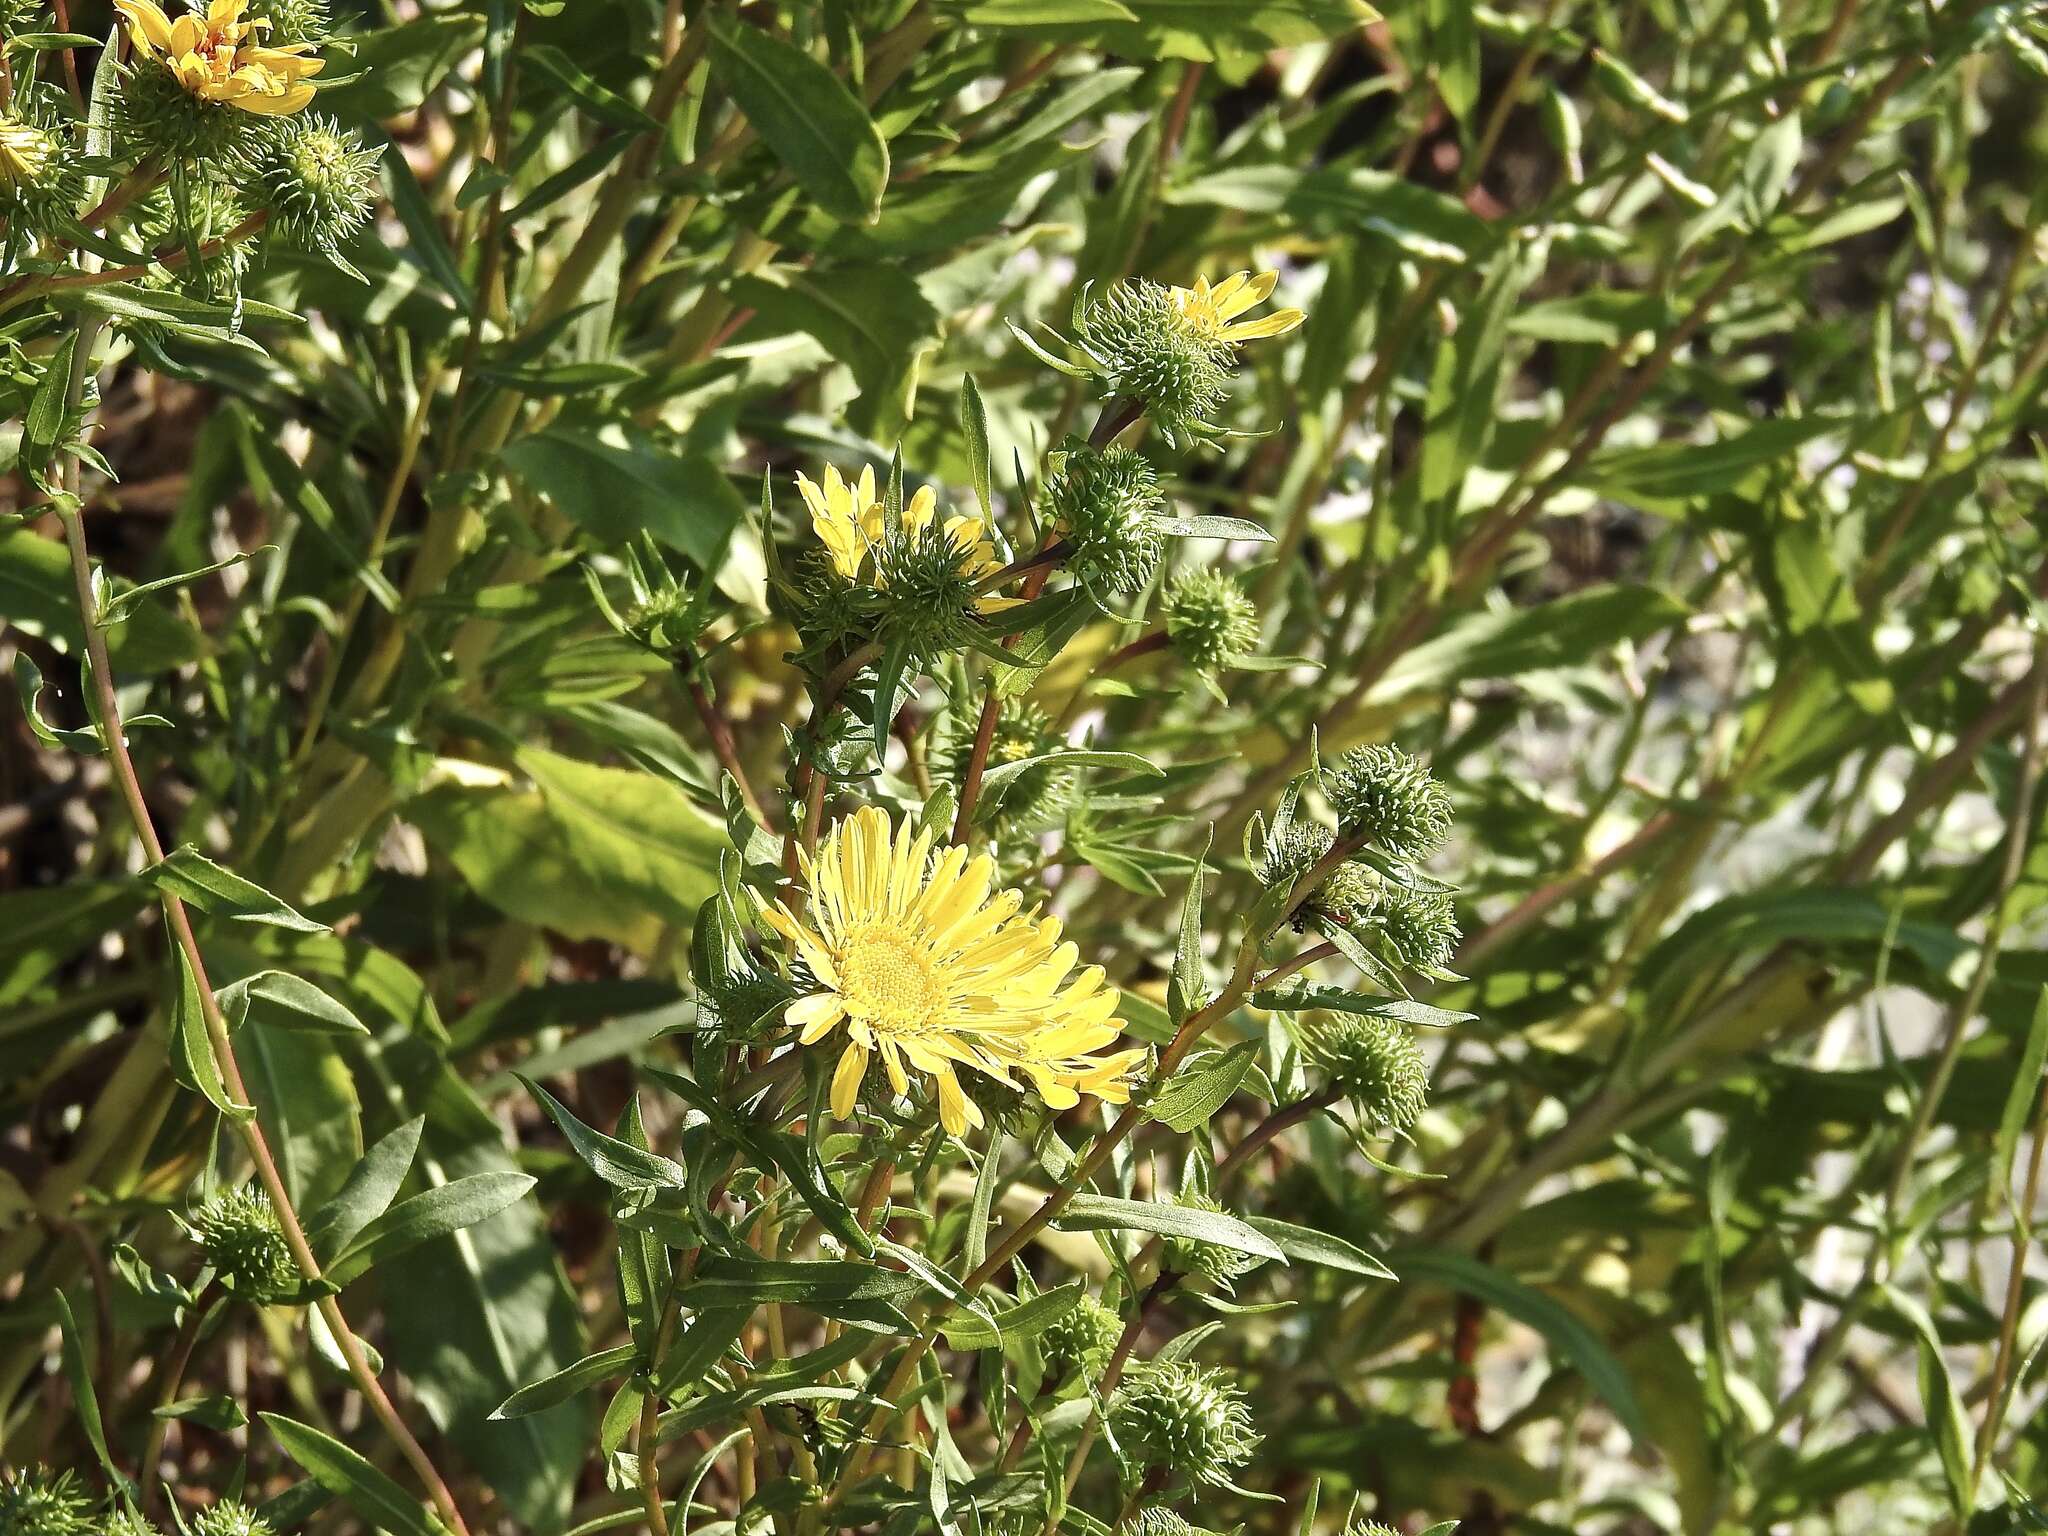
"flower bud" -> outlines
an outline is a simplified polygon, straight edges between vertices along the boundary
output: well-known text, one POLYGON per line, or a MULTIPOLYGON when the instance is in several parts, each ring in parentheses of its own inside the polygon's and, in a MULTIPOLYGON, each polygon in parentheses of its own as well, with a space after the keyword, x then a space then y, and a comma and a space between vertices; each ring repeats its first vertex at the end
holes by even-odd
POLYGON ((272 1527, 258 1514, 237 1500, 223 1499, 192 1517, 189 1523, 191 1536, 275 1536, 272 1527))
POLYGON ((138 156, 155 155, 189 162, 230 161, 262 134, 263 119, 189 91, 162 57, 135 58, 111 105, 114 132, 126 153, 138 156))
POLYGON ((1214 569, 1197 567, 1183 572, 1171 581, 1161 599, 1161 614, 1174 655, 1200 673, 1211 674, 1256 651, 1259 635, 1257 608, 1234 578, 1214 569))
POLYGON ((1394 1528, 1378 1521, 1366 1520, 1355 1523, 1347 1529, 1345 1536, 1401 1536, 1394 1528))
POLYGON ((926 663, 957 643, 979 601, 980 564, 955 536, 935 519, 881 541, 875 551, 876 584, 885 592, 884 631, 905 641, 914 662, 926 663))
POLYGON ((1125 1528, 1129 1536, 1193 1536, 1193 1528, 1183 1516, 1162 1506, 1154 1506, 1140 1512, 1125 1528))
POLYGON ((1184 1360, 1146 1362, 1128 1372, 1110 1407, 1110 1425, 1120 1448, 1143 1464, 1161 1467, 1199 1483, 1224 1484, 1247 1463, 1262 1439, 1255 1429, 1244 1397, 1223 1372, 1184 1360))
POLYGON ((1322 765, 1321 788, 1337 815, 1342 836, 1361 836, 1396 859, 1411 860, 1425 857, 1442 845, 1452 825, 1452 809, 1448 792, 1421 761, 1390 745, 1376 744, 1352 749, 1334 762, 1322 765))
POLYGON ((1419 1118, 1427 1102, 1427 1072, 1419 1045, 1409 1030, 1393 1020, 1347 1014, 1327 1014, 1297 1028, 1304 1057, 1341 1089, 1371 1126, 1403 1131, 1419 1118))
POLYGON ((1421 970, 1444 967, 1450 962, 1461 934, 1450 898, 1444 894, 1390 890, 1388 901, 1377 917, 1388 945, 1401 964, 1410 969, 1421 970))
MULTIPOLYGON (((1218 1244, 1177 1236, 1167 1242, 1163 1261, 1166 1269, 1178 1274, 1196 1277, 1217 1289, 1229 1294, 1236 1280, 1263 1262, 1258 1256, 1218 1244)), ((1212 1198, 1192 1191, 1182 1191, 1175 1203, 1183 1208, 1211 1212, 1221 1212, 1224 1208, 1212 1198)))
MULTIPOLYGON (((1303 899, 1293 915, 1295 931, 1302 931, 1310 920, 1321 916, 1348 928, 1370 917, 1380 907, 1380 889, 1372 874, 1354 865, 1344 864, 1327 873, 1318 886, 1303 899)), ((1254 872, 1263 885, 1270 887, 1290 887, 1319 864, 1332 848, 1335 836, 1325 827, 1313 822, 1293 820, 1276 836, 1268 836, 1254 872)))
POLYGON ((1091 587, 1134 595, 1149 581, 1163 551, 1164 535, 1152 522, 1164 507, 1157 472, 1145 457, 1124 448, 1096 449, 1082 446, 1065 454, 1059 468, 1046 480, 1044 505, 1066 548, 1065 564, 1078 578, 1091 587))
POLYGON ((1138 400, 1170 441, 1189 429, 1205 426, 1207 417, 1224 399, 1230 350, 1194 327, 1169 287, 1147 279, 1117 282, 1082 308, 1075 321, 1076 341, 1093 362, 1110 395, 1138 400))
POLYGON ((95 1530, 95 1536, 161 1536, 157 1527, 132 1507, 117 1504, 103 1516, 95 1530))
POLYGON ((53 1472, 41 1464, 0 1471, 0 1531, 9 1536, 82 1536, 89 1530, 91 1501, 75 1474, 69 1470, 53 1472))
MULTIPOLYGON (((997 791, 996 813, 1005 825, 1020 831, 1041 830, 1064 820, 1074 796, 1075 781, 1071 771, 1049 763, 1029 768, 1006 780, 997 791)), ((989 769, 1045 755, 1059 746, 1044 711, 1024 697, 1002 700, 987 760, 989 769)), ((941 748, 941 761, 947 776, 956 787, 963 784, 972 752, 977 720, 962 719, 958 730, 941 748)))
POLYGON ((197 1211, 189 1221, 190 1230, 229 1289, 251 1301, 270 1304, 288 1299, 298 1291, 302 1279, 267 1194, 248 1188, 219 1193, 197 1211))
POLYGON ((249 0, 248 10, 251 17, 270 24, 262 39, 271 46, 322 41, 328 34, 331 25, 325 0, 249 0))
POLYGON ((1122 1336, 1124 1324, 1117 1313, 1092 1296, 1084 1295, 1077 1306, 1053 1321, 1040 1336, 1040 1346, 1048 1367, 1063 1376, 1093 1378, 1105 1368, 1122 1336))
POLYGON ((261 134, 254 135, 239 157, 252 197, 272 211, 271 229, 289 244, 308 250, 331 252, 362 228, 377 200, 380 149, 364 147, 359 135, 320 115, 274 119, 261 134))

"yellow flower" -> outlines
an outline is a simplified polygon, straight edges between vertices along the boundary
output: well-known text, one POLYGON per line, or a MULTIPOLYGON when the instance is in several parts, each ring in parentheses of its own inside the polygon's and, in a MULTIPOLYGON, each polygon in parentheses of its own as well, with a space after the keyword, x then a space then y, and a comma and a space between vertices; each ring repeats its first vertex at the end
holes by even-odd
POLYGON ((0 188, 31 187, 38 183, 54 149, 50 136, 28 123, 0 119, 0 188))
POLYGON ((1256 320, 1237 321, 1236 317, 1268 299, 1275 287, 1278 273, 1269 270, 1256 276, 1240 270, 1211 287, 1205 278, 1198 278, 1193 288, 1172 287, 1171 294, 1183 317, 1204 341, 1233 346, 1247 340, 1283 335, 1298 327, 1306 316, 1298 309, 1279 310, 1256 320))
MULTIPOLYGON (((811 513, 813 528, 842 578, 857 580, 864 559, 883 544, 888 535, 886 510, 878 495, 874 468, 864 466, 857 480, 850 483, 833 467, 827 466, 822 486, 799 472, 796 477, 799 490, 811 513)), ((979 582, 1003 567, 982 518, 957 515, 946 518, 942 528, 966 579, 979 582)), ((919 538, 936 517, 936 496, 931 486, 921 486, 901 509, 898 532, 907 538, 919 538)), ((1014 600, 984 594, 975 604, 978 612, 994 612, 1013 605, 1014 600)), ((878 564, 872 568, 874 585, 884 585, 878 564)))
POLYGON ((268 47, 257 39, 269 22, 246 15, 246 0, 211 0, 203 16, 187 12, 173 20, 152 0, 113 0, 126 20, 136 52, 146 59, 160 58, 188 94, 260 115, 285 115, 301 111, 313 98, 314 88, 307 80, 322 70, 325 61, 302 56, 314 45, 303 42, 268 47))
POLYGON ((1012 889, 992 893, 994 860, 953 845, 934 858, 931 835, 893 827, 885 812, 867 807, 835 827, 801 868, 810 900, 801 919, 779 903, 763 904, 763 916, 815 976, 819 989, 789 1004, 784 1017, 808 1047, 842 1026, 849 1039, 834 1072, 830 1097, 835 1116, 850 1117, 871 1055, 878 1055, 897 1093, 908 1090, 907 1065, 935 1080, 942 1124, 955 1137, 984 1122, 980 1109, 964 1094, 955 1069, 964 1066, 1015 1089, 1021 1074, 1050 1109, 1068 1108, 1084 1093, 1114 1104, 1128 1101, 1130 1073, 1145 1059, 1142 1049, 1090 1056, 1119 1037, 1123 1021, 1113 1016, 1119 997, 1098 966, 1074 970, 1078 956, 1056 917, 1020 913, 1023 898, 1012 889))

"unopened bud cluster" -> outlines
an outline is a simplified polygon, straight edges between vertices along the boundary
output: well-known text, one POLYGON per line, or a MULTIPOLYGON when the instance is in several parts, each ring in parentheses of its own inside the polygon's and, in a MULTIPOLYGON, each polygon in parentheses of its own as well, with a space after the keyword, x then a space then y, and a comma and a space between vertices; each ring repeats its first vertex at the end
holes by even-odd
POLYGON ((243 145, 236 160, 248 197, 271 211, 270 230, 289 244, 303 249, 331 253, 366 224, 377 197, 381 150, 365 147, 359 135, 325 116, 311 114, 269 122, 243 145))
POLYGON ((1131 595, 1143 589, 1157 567, 1164 547, 1164 535, 1155 523, 1164 508, 1158 473, 1146 458, 1128 449, 1080 447, 1068 451, 1045 484, 1045 508, 1066 550, 1064 565, 1091 589, 1131 595))
POLYGON ((1235 578, 1221 571, 1197 566, 1175 576, 1161 596, 1161 615, 1171 651, 1197 673, 1212 674, 1227 668, 1255 651, 1259 640, 1258 609, 1235 578))
MULTIPOLYGON (((1262 1263, 1259 1256, 1223 1245, 1186 1237, 1174 1237, 1167 1242, 1163 1263, 1166 1270, 1198 1278, 1213 1288, 1229 1293, 1235 1281, 1262 1263)), ((1175 1202, 1185 1209, 1220 1213, 1225 1208, 1212 1198, 1199 1192, 1182 1191, 1175 1202)))
POLYGON ((301 1275, 268 1196, 250 1188, 220 1192, 195 1212, 187 1225, 228 1288, 237 1294, 262 1304, 289 1300, 300 1289, 301 1275))
POLYGON ((234 1499, 222 1499, 194 1516, 189 1523, 192 1536, 275 1536, 269 1523, 249 1507, 234 1499))
POLYGON ((1428 1077, 1421 1049, 1410 1030, 1394 1020, 1328 1012, 1297 1029, 1304 1057, 1343 1091, 1367 1125, 1392 1131, 1404 1131, 1419 1119, 1427 1103, 1428 1077))
POLYGON ((68 1470, 54 1472, 38 1465, 0 1471, 0 1531, 10 1536, 81 1536, 90 1529, 91 1500, 75 1474, 68 1470))
POLYGON ((1448 836, 1453 818, 1449 793, 1421 762, 1391 745, 1377 744, 1350 749, 1334 762, 1322 766, 1319 787, 1337 817, 1340 836, 1358 836, 1400 861, 1420 859, 1437 850, 1448 836))
POLYGON ((1226 1485, 1249 1460, 1261 1441, 1244 1396, 1223 1371, 1178 1359, 1147 1362, 1129 1371, 1110 1406, 1110 1425, 1125 1456, 1199 1484, 1226 1485))
POLYGON ((1077 1305, 1053 1321, 1040 1336, 1040 1347, 1049 1369, 1061 1376, 1092 1379, 1104 1369, 1122 1335, 1123 1323, 1115 1312, 1096 1298, 1084 1295, 1077 1305))

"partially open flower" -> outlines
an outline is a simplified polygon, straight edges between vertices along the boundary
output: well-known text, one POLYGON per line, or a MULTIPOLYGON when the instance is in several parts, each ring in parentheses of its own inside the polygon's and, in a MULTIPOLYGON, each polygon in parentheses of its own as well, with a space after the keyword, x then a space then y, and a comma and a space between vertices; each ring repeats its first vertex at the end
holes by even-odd
POLYGON ((1306 317, 1301 309, 1281 309, 1249 321, 1238 318, 1270 297, 1277 283, 1277 273, 1270 270, 1254 275, 1247 271, 1238 271, 1212 287, 1205 278, 1198 278, 1192 288, 1173 287, 1172 296, 1195 333, 1206 341, 1231 350, 1249 340, 1280 336, 1297 328, 1306 317))
POLYGON ((870 806, 839 823, 801 867, 810 899, 801 918, 778 903, 764 906, 763 917, 787 942, 811 985, 784 1015, 808 1046, 843 1028, 848 1038, 832 1082, 832 1110, 842 1118, 852 1115, 870 1055, 879 1056, 898 1095, 908 1090, 907 1066, 934 1079, 942 1124, 955 1137, 984 1122, 981 1111, 963 1091, 956 1070, 964 1067, 1014 1087, 1023 1078, 1050 1109, 1071 1108, 1084 1093, 1114 1104, 1128 1101, 1131 1075, 1146 1058, 1142 1049, 1091 1055, 1118 1038, 1123 1022, 1114 1016, 1120 997, 1097 966, 1074 971, 1078 951, 1062 941, 1060 919, 1021 914, 1022 898, 1016 891, 992 892, 994 861, 955 845, 934 857, 932 839, 870 806))
POLYGON ((114 0, 126 22, 139 60, 161 66, 192 97, 261 115, 284 115, 303 110, 315 93, 310 78, 321 71, 325 61, 306 56, 313 44, 302 41, 270 45, 261 40, 271 23, 249 15, 246 0, 211 0, 204 13, 185 13, 173 20, 152 0, 114 0))
POLYGON ((1111 397, 1138 400, 1169 440, 1207 427, 1207 419, 1225 397, 1230 351, 1218 340, 1204 337, 1191 322, 1172 289, 1147 279, 1115 283, 1103 295, 1081 305, 1075 320, 1075 340, 1111 397))

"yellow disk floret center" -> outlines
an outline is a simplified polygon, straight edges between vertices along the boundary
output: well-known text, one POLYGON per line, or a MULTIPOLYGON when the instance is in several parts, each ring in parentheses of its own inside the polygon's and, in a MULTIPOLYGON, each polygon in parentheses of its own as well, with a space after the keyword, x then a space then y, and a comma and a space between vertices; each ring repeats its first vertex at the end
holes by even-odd
POLYGON ((897 932, 869 923, 848 932, 836 958, 842 984, 841 996, 849 1015, 884 1033, 915 1034, 929 1029, 941 1016, 947 997, 928 950, 897 932))

